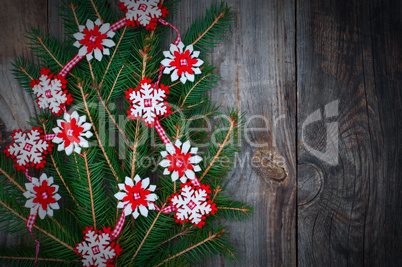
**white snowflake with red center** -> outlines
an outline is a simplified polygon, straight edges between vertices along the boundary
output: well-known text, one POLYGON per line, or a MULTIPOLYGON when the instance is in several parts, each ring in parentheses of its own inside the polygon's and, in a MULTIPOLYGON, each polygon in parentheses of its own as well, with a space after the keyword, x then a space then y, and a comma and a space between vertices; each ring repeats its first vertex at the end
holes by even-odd
POLYGON ((149 29, 154 30, 156 26, 156 23, 159 18, 165 17, 168 12, 167 11, 166 7, 162 8, 160 4, 160 0, 120 0, 119 6, 126 12, 127 24, 130 26, 141 25, 149 29))
POLYGON ((23 195, 28 199, 26 203, 25 207, 30 208, 30 214, 35 214, 38 212, 40 218, 43 219, 45 218, 46 214, 51 217, 53 216, 53 210, 60 208, 57 201, 61 199, 60 195, 57 192, 59 188, 58 186, 53 184, 53 177, 48 177, 44 172, 39 179, 33 177, 31 183, 25 183, 26 190, 23 195))
POLYGON ((83 137, 90 138, 93 134, 89 130, 92 126, 92 124, 86 122, 86 115, 79 117, 78 112, 74 111, 71 115, 67 113, 64 113, 64 120, 57 120, 58 127, 53 128, 53 132, 57 135, 53 140, 53 142, 58 144, 58 151, 66 150, 65 151, 67 155, 71 154, 73 150, 77 153, 81 153, 81 147, 89 147, 89 142, 83 137))
POLYGON ((171 205, 175 206, 176 210, 176 214, 173 216, 176 218, 176 222, 184 223, 189 221, 194 224, 194 226, 201 228, 205 223, 206 215, 214 214, 217 209, 214 202, 211 205, 211 200, 209 200, 211 191, 209 188, 209 186, 201 185, 201 187, 194 187, 191 183, 181 184, 180 193, 173 194, 171 200, 171 205))
POLYGON ((6 146, 4 152, 8 156, 12 157, 16 163, 14 166, 19 170, 24 170, 30 166, 34 166, 37 168, 43 168, 46 161, 44 160, 45 156, 44 155, 51 151, 52 145, 41 136, 43 132, 40 127, 34 128, 27 132, 21 130, 15 131, 14 129, 14 134, 12 134, 13 142, 10 146, 6 146))
POLYGON ((195 155, 198 151, 198 147, 191 147, 189 140, 182 144, 178 139, 174 145, 170 143, 166 145, 166 151, 162 151, 161 154, 164 159, 158 164, 164 168, 164 175, 171 175, 172 181, 176 181, 179 177, 182 183, 186 183, 187 179, 191 180, 196 179, 195 172, 201 171, 200 165, 195 165, 202 161, 202 157, 195 155))
POLYGON ((78 255, 81 255, 83 259, 82 262, 84 267, 96 266, 100 267, 115 266, 112 265, 114 258, 120 254, 122 250, 119 245, 112 242, 108 229, 104 228, 104 231, 98 231, 98 233, 92 229, 94 227, 86 227, 86 229, 84 232, 85 235, 82 242, 78 244, 74 249, 78 255))
POLYGON ((200 66, 205 62, 198 58, 200 53, 199 51, 194 51, 193 46, 189 44, 186 48, 181 41, 178 45, 170 44, 170 51, 163 51, 165 58, 161 63, 165 68, 163 72, 165 74, 170 74, 172 71, 171 78, 172 81, 176 81, 180 76, 180 80, 184 85, 187 80, 194 83, 195 74, 201 74, 200 66))
POLYGON ((157 200, 157 196, 154 192, 157 187, 154 185, 149 185, 150 181, 148 177, 142 180, 141 180, 140 176, 136 175, 134 181, 129 177, 125 177, 125 183, 118 184, 119 188, 122 192, 117 192, 114 196, 119 200, 117 208, 124 208, 125 217, 131 214, 136 219, 140 213, 147 218, 148 210, 155 210, 155 205, 153 202, 157 200))
POLYGON ((79 26, 79 32, 74 34, 77 41, 73 44, 78 48, 82 47, 81 48, 78 54, 83 57, 85 54, 88 61, 92 60, 93 54, 98 61, 102 60, 103 55, 110 55, 110 52, 108 48, 115 46, 115 42, 111 40, 106 37, 113 38, 115 34, 113 31, 110 31, 110 23, 102 24, 99 18, 94 22, 88 19, 86 25, 86 27, 82 25, 79 26))
POLYGON ((130 106, 130 110, 128 110, 128 117, 134 119, 140 118, 150 127, 154 124, 155 120, 158 116, 166 116, 171 113, 170 108, 165 100, 169 92, 168 87, 161 84, 160 86, 152 84, 150 79, 145 78, 140 81, 140 85, 134 91, 131 87, 126 93, 126 97, 131 104, 130 106))
POLYGON ((50 73, 50 69, 43 68, 40 72, 40 76, 39 79, 33 80, 30 84, 35 95, 36 95, 39 108, 46 109, 50 109, 53 114, 60 115, 63 111, 63 107, 71 103, 73 99, 71 98, 71 94, 68 94, 66 89, 67 81, 65 78, 58 75, 56 76, 50 73))

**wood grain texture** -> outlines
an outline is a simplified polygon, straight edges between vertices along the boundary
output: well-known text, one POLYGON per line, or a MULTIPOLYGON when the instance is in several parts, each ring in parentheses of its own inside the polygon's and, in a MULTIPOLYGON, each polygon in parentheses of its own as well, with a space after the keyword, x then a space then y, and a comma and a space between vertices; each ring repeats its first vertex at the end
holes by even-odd
POLYGON ((0 118, 3 122, 7 131, 11 131, 20 128, 27 129, 28 125, 26 122, 34 112, 35 108, 34 102, 32 97, 24 91, 11 73, 12 65, 17 56, 24 56, 25 58, 32 59, 32 53, 29 51, 27 41, 25 37, 26 31, 33 27, 47 27, 47 0, 22 0, 20 1, 1 1, 0 18, 0 24, 2 28, 0 35, 0 118))
MULTIPOLYGON (((223 41, 212 52, 210 58, 211 64, 217 67, 217 71, 221 76, 221 81, 215 89, 210 91, 210 98, 222 106, 221 110, 225 111, 227 107, 235 107, 247 112, 246 119, 249 129, 245 134, 245 139, 237 166, 230 175, 228 187, 234 199, 244 201, 252 205, 255 211, 249 222, 230 223, 229 229, 234 245, 243 259, 242 266, 296 266, 296 148, 295 143, 296 119, 296 104, 295 56, 294 52, 295 40, 294 1, 237 1, 231 0, 226 2, 236 12, 235 21, 231 31, 223 41)), ((183 34, 194 19, 204 15, 206 10, 213 1, 181 1, 175 23, 183 34)), ((231 266, 222 258, 217 257, 205 263, 205 266, 231 266)))
POLYGON ((298 262, 300 266, 402 266, 401 249, 402 228, 400 223, 402 206, 401 198, 402 180, 398 170, 401 162, 400 129, 402 68, 401 59, 402 26, 401 21, 401 3, 396 1, 318 1, 303 0, 297 1, 298 123, 298 179, 299 183, 298 200, 298 262), (314 151, 327 152, 331 159, 337 159, 338 163, 327 164, 322 155, 317 157, 314 151), (305 123, 317 111, 321 118, 313 123, 305 123), (339 151, 328 149, 328 144, 338 141, 339 151), (334 104, 332 110, 328 104, 334 104))
MULTIPOLYGON (((402 163, 401 155, 402 109, 402 2, 395 0, 320 1, 316 0, 227 0, 228 5, 236 12, 234 27, 208 58, 222 76, 219 86, 210 93, 210 97, 222 105, 222 111, 228 106, 247 111, 248 131, 228 186, 234 198, 250 203, 255 210, 251 221, 230 224, 231 239, 243 260, 239 266, 345 266, 349 265, 402 266, 402 236, 402 180, 399 174, 402 163)), ((0 117, 8 130, 23 128, 34 110, 33 99, 22 90, 9 71, 11 62, 19 55, 32 58, 23 35, 29 27, 40 25, 61 40, 65 38, 57 8, 61 0, 38 0, 3 1, 0 20, 3 29, 0 38, 0 117)), ((206 10, 215 0, 181 1, 174 23, 183 34, 194 19, 204 15, 206 10)), ((208 261, 202 266, 231 266, 220 257, 208 261)), ((0 232, 0 245, 17 243, 12 236, 0 232)))

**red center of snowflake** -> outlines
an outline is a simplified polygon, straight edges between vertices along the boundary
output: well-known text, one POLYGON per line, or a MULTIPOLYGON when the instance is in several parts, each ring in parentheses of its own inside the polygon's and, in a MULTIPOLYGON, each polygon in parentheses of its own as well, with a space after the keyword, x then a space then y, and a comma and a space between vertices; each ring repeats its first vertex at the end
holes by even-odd
POLYGON ((45 96, 48 98, 52 98, 53 97, 51 91, 52 90, 46 90, 45 92, 45 96))
POLYGON ((92 251, 94 255, 96 255, 100 253, 100 250, 98 245, 97 245, 93 247, 92 246, 92 251))
POLYGON ((172 155, 167 155, 166 158, 171 161, 170 162, 170 166, 168 167, 168 171, 172 172, 173 171, 178 171, 179 175, 179 178, 183 176, 185 171, 187 170, 191 170, 194 168, 193 167, 190 163, 190 161, 191 153, 183 154, 179 148, 176 148, 176 153, 172 155))
POLYGON ((146 200, 147 196, 151 193, 151 191, 143 189, 142 186, 141 182, 137 182, 137 184, 133 186, 126 185, 125 188, 127 190, 127 194, 123 199, 124 202, 129 201, 129 203, 131 203, 133 211, 138 205, 148 206, 148 204, 146 200))
POLYGON ((72 143, 80 143, 80 141, 79 137, 81 132, 83 132, 84 128, 83 127, 79 127, 76 123, 76 119, 72 118, 70 123, 62 122, 61 121, 61 125, 62 131, 61 132, 57 134, 57 137, 61 138, 65 141, 64 146, 67 147, 72 143))
POLYGON ((46 180, 44 180, 41 186, 34 186, 34 191, 36 192, 35 197, 33 200, 34 203, 38 203, 41 205, 42 205, 43 210, 46 210, 48 205, 51 203, 56 203, 56 201, 53 197, 53 193, 55 192, 55 188, 53 187, 48 186, 48 184, 46 180))
POLYGON ((192 201, 190 200, 187 204, 187 205, 192 211, 196 206, 196 204, 192 201))
POLYGON ((152 99, 144 99, 144 106, 147 107, 152 107, 152 99))
POLYGON ((146 11, 148 7, 146 4, 140 4, 138 8, 138 10, 140 10, 144 12, 146 12, 146 11))
POLYGON ((103 50, 102 42, 107 36, 107 34, 102 34, 99 30, 99 26, 97 25, 96 24, 92 30, 88 30, 86 27, 83 32, 84 34, 84 38, 79 41, 79 43, 87 47, 87 53, 93 52, 91 51, 96 48, 103 50))
POLYGON ((187 50, 183 53, 178 52, 180 51, 175 51, 174 53, 175 59, 169 65, 175 67, 178 71, 178 76, 180 76, 183 72, 185 73, 194 74, 193 70, 192 69, 193 65, 197 63, 198 59, 190 57, 190 50, 187 50))
POLYGON ((27 143, 26 143, 23 149, 28 152, 32 152, 31 151, 33 147, 31 144, 27 143))

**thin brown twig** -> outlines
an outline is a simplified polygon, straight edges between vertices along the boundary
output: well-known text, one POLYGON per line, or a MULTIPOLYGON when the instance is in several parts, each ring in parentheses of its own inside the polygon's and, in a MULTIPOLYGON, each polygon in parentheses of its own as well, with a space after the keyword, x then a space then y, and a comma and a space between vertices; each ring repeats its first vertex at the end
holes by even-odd
POLYGON ((219 188, 221 187, 219 185, 215 190, 214 188, 215 195, 214 193, 214 197, 213 197, 211 202, 213 203, 217 195, 220 191, 221 191, 223 190, 219 188))
POLYGON ((1 168, 0 167, 0 172, 11 182, 16 186, 23 192, 27 191, 20 185, 20 184, 15 181, 16 180, 10 177, 12 176, 9 176, 7 172, 6 172, 1 168))
POLYGON ((103 21, 101 17, 95 4, 93 1, 94 0, 90 0, 91 3, 97 16, 101 21, 103 24, 103 21))
POLYGON ((225 11, 222 11, 224 12, 220 12, 222 13, 217 17, 216 18, 212 24, 201 34, 200 35, 192 44, 193 46, 199 41, 211 30, 213 26, 218 23, 221 18, 225 15, 225 11))
POLYGON ((101 141, 98 133, 96 129, 91 115, 89 111, 88 105, 86 99, 83 89, 83 87, 82 83, 77 84, 77 85, 81 92, 82 96, 86 111, 90 120, 91 124, 100 147, 111 170, 113 174, 117 181, 119 181, 119 179, 115 170, 111 164, 110 160, 101 141))
POLYGON ((217 207, 218 209, 231 210, 242 211, 244 213, 250 211, 250 209, 240 208, 223 207, 222 207, 217 207))
POLYGON ((171 256, 163 261, 157 265, 153 266, 155 267, 158 267, 175 258, 180 256, 197 247, 203 245, 203 244, 212 240, 216 238, 219 233, 214 233, 216 234, 212 235, 204 240, 182 251, 172 256, 171 256))
POLYGON ((98 98, 108 114, 109 117, 112 121, 116 127, 119 131, 120 135, 124 138, 128 146, 130 146, 130 142, 124 131, 120 128, 118 124, 112 115, 110 111, 107 107, 107 106, 102 97, 99 90, 94 90, 97 92, 98 96, 98 98))
MULTIPOLYGON (((29 260, 36 261, 35 257, 22 257, 4 256, 0 256, 0 259, 4 259, 19 260, 29 260)), ((60 262, 80 262, 80 260, 65 260, 61 259, 47 258, 39 258, 36 260, 41 261, 45 261, 60 262)))
MULTIPOLYGON (((74 251, 74 248, 70 246, 56 237, 36 225, 34 225, 35 228, 40 231, 44 234, 51 238, 65 247, 73 251, 74 251)), ((25 218, 10 207, 2 201, 0 199, 0 204, 2 205, 16 216, 22 220, 26 222, 28 220, 25 218)))
POLYGON ((96 220, 94 204, 94 200, 93 195, 92 185, 90 177, 90 173, 87 159, 87 155, 85 151, 83 154, 83 158, 84 158, 87 175, 89 188, 88 189, 90 194, 91 204, 92 214, 95 231, 97 229, 96 220))
POLYGON ((171 241, 172 240, 173 240, 178 237, 187 234, 185 233, 189 233, 187 232, 194 227, 193 225, 189 227, 184 229, 183 231, 170 238, 169 239, 164 241, 157 246, 160 246, 171 241))
POLYGON ((43 42, 42 37, 38 36, 36 36, 37 39, 41 45, 52 58, 62 69, 63 67, 63 66, 55 57, 51 52, 45 45, 43 42))
POLYGON ((26 70, 26 68, 24 68, 21 66, 19 66, 19 68, 30 80, 34 80, 32 76, 30 76, 30 75, 26 70))
MULTIPOLYGON (((134 255, 131 260, 130 264, 132 264, 134 260, 141 248, 147 238, 149 234, 153 228, 156 222, 161 214, 161 211, 159 211, 159 212, 155 218, 152 224, 148 230, 142 241, 136 251, 134 255)), ((162 207, 161 209, 162 209, 166 206, 166 202, 162 207)))
POLYGON ((114 90, 117 83, 119 77, 122 71, 125 66, 126 65, 122 65, 122 66, 117 75, 111 90, 108 97, 106 101, 106 103, 107 105, 109 101, 113 91, 114 90))
MULTIPOLYGON (((99 90, 100 90, 104 82, 104 80, 107 74, 113 60, 116 54, 118 48, 125 34, 127 27, 128 26, 125 26, 122 33, 121 37, 120 37, 118 42, 110 59, 108 63, 108 65, 105 71, 101 81, 99 85, 99 90)), ((124 65, 123 66, 124 68, 124 65)))
POLYGON ((218 151, 211 162, 210 163, 207 168, 202 175, 199 180, 200 181, 203 179, 213 165, 220 155, 220 153, 221 153, 228 142, 230 136, 233 130, 235 123, 232 119, 228 119, 228 120, 230 123, 230 127, 228 132, 223 142, 220 146, 219 150, 218 151))
POLYGON ((210 73, 208 74, 203 77, 195 84, 193 86, 186 95, 180 107, 181 109, 183 106, 190 94, 197 85, 206 78, 212 74, 210 73))
POLYGON ((134 141, 135 139, 134 145, 132 149, 133 149, 132 163, 131 174, 131 178, 134 179, 134 176, 136 168, 136 164, 135 164, 137 156, 138 141, 139 129, 140 124, 138 120, 137 119, 135 136, 134 141))

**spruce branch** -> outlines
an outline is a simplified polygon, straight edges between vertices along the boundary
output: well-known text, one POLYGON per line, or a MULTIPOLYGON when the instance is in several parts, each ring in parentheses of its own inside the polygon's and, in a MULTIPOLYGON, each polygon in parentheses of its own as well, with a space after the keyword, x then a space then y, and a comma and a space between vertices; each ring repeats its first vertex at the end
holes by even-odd
POLYGON ((214 164, 215 162, 219 157, 224 148, 228 143, 230 135, 231 135, 235 125, 235 121, 231 118, 228 118, 229 124, 230 122, 230 127, 225 139, 221 145, 220 143, 220 147, 219 149, 215 155, 212 160, 209 164, 207 168, 202 175, 199 180, 200 181, 202 180, 214 164))
POLYGON ((195 227, 193 225, 189 227, 183 229, 183 231, 164 241, 159 244, 158 246, 160 246, 169 242, 177 238, 178 237, 185 235, 192 229, 195 227))
POLYGON ((95 125, 90 112, 89 109, 83 89, 83 85, 84 84, 81 83, 77 84, 77 86, 80 90, 85 108, 86 111, 92 125, 93 130, 98 142, 101 149, 109 167, 117 181, 119 181, 119 178, 115 170, 111 164, 110 160, 100 139, 98 132, 95 127, 95 125))
MULTIPOLYGON (((73 251, 74 251, 74 248, 70 246, 56 237, 40 227, 35 224, 34 227, 41 232, 54 240, 65 247, 73 251)), ((12 213, 17 217, 24 221, 26 224, 27 219, 25 218, 1 200, 0 199, 0 204, 12 213)))
POLYGON ((200 242, 172 256, 164 260, 160 263, 154 266, 154 267, 158 267, 168 262, 173 259, 178 257, 200 246, 210 241, 212 241, 217 237, 221 235, 224 231, 223 230, 219 232, 218 232, 213 235, 211 235, 207 238, 200 242))
POLYGON ((195 83, 186 95, 180 107, 181 108, 182 108, 186 101, 189 96, 194 89, 195 88, 205 79, 212 74, 210 73, 206 74, 208 75, 203 76, 200 80, 195 83))
POLYGON ((218 209, 219 211, 219 209, 224 210, 229 210, 240 211, 244 213, 245 214, 247 212, 251 211, 251 209, 241 208, 224 207, 217 207, 218 209))
MULTIPOLYGON (((138 248, 137 249, 130 262, 130 264, 132 264, 134 260, 144 243, 151 231, 156 223, 158 219, 161 214, 161 211, 159 211, 153 222, 148 230, 145 235, 138 248)), ((166 206, 166 202, 162 207, 161 209, 162 209, 166 206)))
POLYGON ((26 71, 26 68, 25 68, 20 65, 19 67, 20 71, 24 73, 30 80, 34 80, 32 76, 26 71))
POLYGON ((82 156, 83 156, 85 163, 86 173, 87 171, 88 185, 89 186, 88 188, 90 195, 91 204, 93 223, 95 231, 97 229, 95 211, 94 204, 94 200, 92 186, 90 175, 90 174, 87 157, 87 153, 85 151, 82 156))
POLYGON ((12 177, 0 167, 0 172, 12 183, 16 186, 17 186, 20 191, 24 192, 26 191, 20 184, 15 181, 15 179, 11 178, 12 177))
POLYGON ((218 23, 219 23, 219 20, 224 17, 227 12, 226 10, 222 11, 217 17, 215 15, 215 20, 213 22, 204 32, 199 34, 199 36, 192 44, 193 46, 197 44, 202 38, 204 38, 207 33, 218 23))
POLYGON ((42 47, 42 48, 46 50, 46 51, 61 68, 63 68, 63 64, 60 63, 49 49, 44 43, 42 37, 43 39, 43 37, 36 35, 37 40, 42 47))

